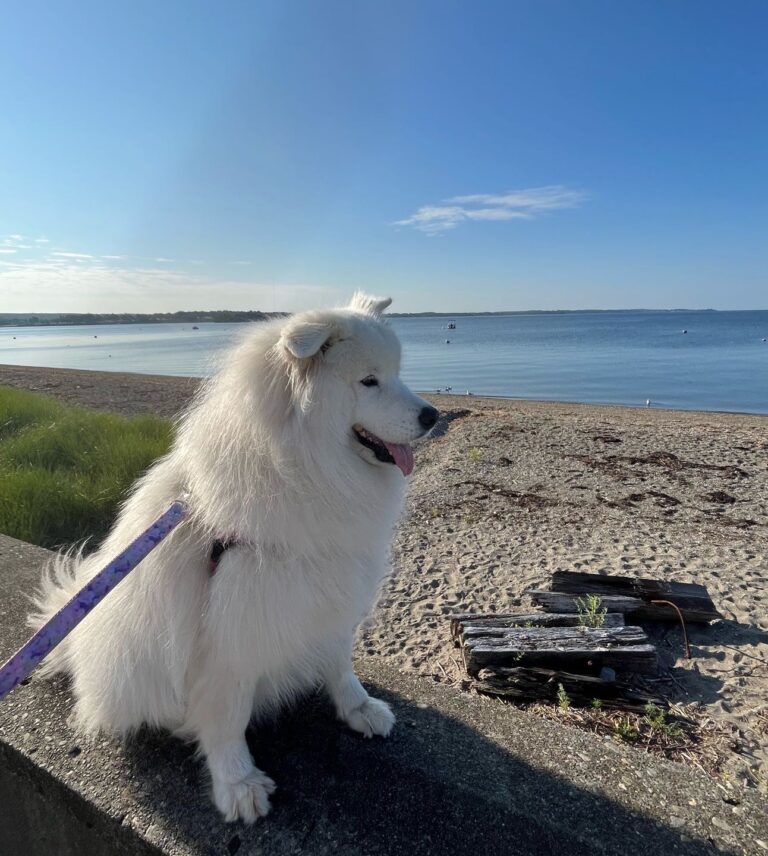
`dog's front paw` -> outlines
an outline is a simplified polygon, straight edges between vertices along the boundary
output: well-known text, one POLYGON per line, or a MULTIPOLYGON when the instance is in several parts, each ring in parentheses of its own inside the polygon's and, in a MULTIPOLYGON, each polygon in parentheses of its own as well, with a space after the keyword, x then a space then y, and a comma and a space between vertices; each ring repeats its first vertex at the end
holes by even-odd
POLYGON ((368 697, 362 704, 352 710, 344 716, 344 720, 351 729, 361 733, 364 737, 369 738, 375 736, 388 737, 395 723, 395 717, 388 704, 376 698, 368 697))
POLYGON ((270 809, 269 795, 273 793, 276 787, 274 782, 262 772, 254 767, 251 772, 241 779, 235 782, 231 782, 213 778, 213 801, 223 815, 226 822, 234 822, 240 820, 248 824, 253 823, 257 818, 267 815, 270 809))

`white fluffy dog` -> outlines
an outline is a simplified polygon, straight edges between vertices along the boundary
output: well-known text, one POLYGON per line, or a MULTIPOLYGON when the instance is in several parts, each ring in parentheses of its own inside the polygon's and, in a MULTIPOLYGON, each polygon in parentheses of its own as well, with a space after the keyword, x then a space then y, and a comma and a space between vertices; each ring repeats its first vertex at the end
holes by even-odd
POLYGON ((254 326, 226 358, 218 374, 205 384, 179 425, 174 447, 139 480, 102 547, 88 558, 59 556, 44 580, 30 624, 38 628, 105 564, 186 491, 191 514, 45 661, 48 674, 63 671, 72 675, 76 725, 90 733, 101 729, 125 735, 147 723, 196 740, 211 775, 213 800, 226 819, 250 822, 267 813, 274 783, 254 765, 244 737, 251 716, 274 710, 298 693, 323 685, 343 722, 367 737, 389 734, 395 719, 387 704, 369 696, 354 673, 351 658, 355 629, 370 610, 389 567, 390 541, 414 459, 409 444, 432 429, 438 413, 399 380, 400 345, 380 316, 391 301, 357 294, 346 309, 304 313, 254 326), (214 574, 209 567, 213 543, 228 543, 214 574))

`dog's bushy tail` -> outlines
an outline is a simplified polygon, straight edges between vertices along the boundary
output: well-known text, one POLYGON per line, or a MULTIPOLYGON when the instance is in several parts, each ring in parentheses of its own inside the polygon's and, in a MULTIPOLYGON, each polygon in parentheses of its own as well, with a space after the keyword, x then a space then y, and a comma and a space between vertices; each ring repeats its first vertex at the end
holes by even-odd
MULTIPOLYGON (((77 571, 83 560, 83 554, 86 544, 77 545, 66 551, 55 554, 45 565, 39 587, 31 598, 33 609, 27 617, 27 626, 34 631, 38 630, 64 606, 76 593, 80 587, 77 571)), ((46 657, 41 666, 38 674, 45 677, 67 670, 66 651, 66 640, 65 640, 46 657)))

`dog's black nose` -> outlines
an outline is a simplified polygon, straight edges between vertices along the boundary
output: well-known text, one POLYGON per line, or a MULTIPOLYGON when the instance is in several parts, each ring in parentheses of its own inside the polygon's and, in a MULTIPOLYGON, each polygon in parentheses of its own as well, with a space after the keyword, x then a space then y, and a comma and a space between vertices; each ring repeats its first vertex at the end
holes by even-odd
POLYGON ((426 406, 420 411, 418 419, 421 426, 426 430, 431 429, 435 424, 438 418, 438 411, 434 408, 430 406, 426 406))

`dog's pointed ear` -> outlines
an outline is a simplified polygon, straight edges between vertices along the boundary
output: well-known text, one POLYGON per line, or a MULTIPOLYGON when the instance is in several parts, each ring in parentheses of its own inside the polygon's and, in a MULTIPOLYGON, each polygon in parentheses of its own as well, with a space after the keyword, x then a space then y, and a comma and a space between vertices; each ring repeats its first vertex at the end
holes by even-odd
POLYGON ((284 347, 295 357, 299 359, 306 359, 318 353, 328 342, 333 332, 332 326, 326 323, 297 320, 289 324, 282 330, 281 341, 284 347))
POLYGON ((382 298, 368 295, 361 291, 358 291, 354 293, 348 308, 353 311, 362 314, 370 315, 376 318, 380 318, 386 308, 392 303, 392 299, 388 297, 382 298))

